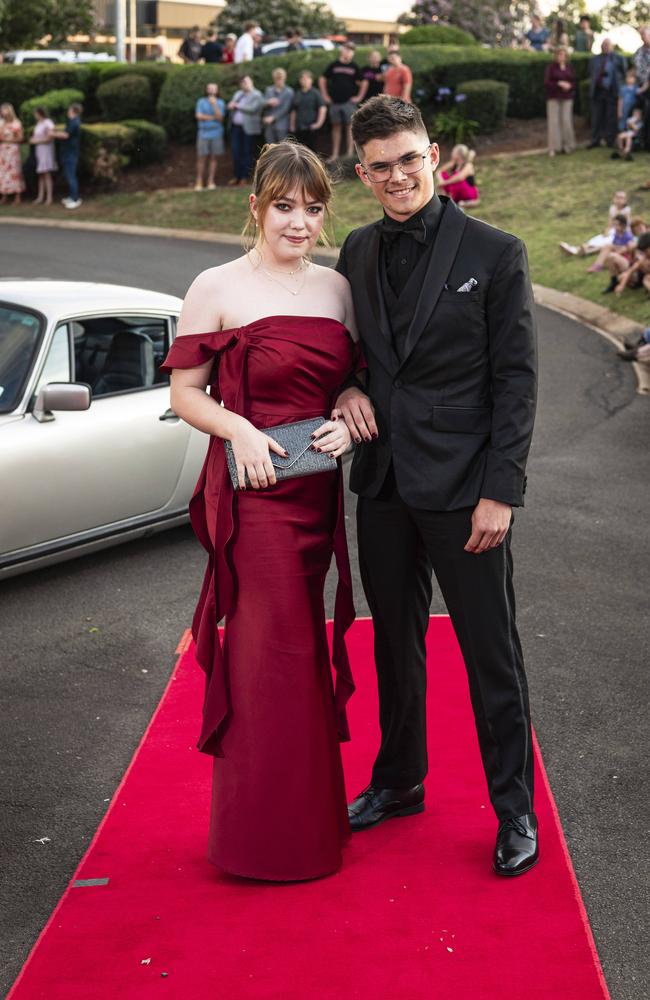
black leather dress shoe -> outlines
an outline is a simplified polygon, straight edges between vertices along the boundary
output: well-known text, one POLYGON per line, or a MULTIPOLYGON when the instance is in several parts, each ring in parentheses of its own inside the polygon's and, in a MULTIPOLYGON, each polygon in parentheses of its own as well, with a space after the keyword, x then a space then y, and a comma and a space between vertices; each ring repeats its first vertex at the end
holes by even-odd
POLYGON ((355 832, 375 826, 387 819, 412 815, 424 811, 424 784, 419 784, 409 789, 384 789, 376 788, 370 785, 356 797, 348 807, 348 813, 351 829, 355 832))
POLYGON ((494 856, 494 871, 499 875, 512 876, 522 874, 534 866, 539 859, 537 831, 538 827, 536 815, 532 813, 501 821, 499 825, 494 856))

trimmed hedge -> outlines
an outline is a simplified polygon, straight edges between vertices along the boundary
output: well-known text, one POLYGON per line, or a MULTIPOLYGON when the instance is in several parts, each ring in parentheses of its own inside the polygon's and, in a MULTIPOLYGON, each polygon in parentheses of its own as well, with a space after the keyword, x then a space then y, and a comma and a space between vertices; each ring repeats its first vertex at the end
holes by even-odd
POLYGON ((149 80, 143 75, 132 73, 113 78, 101 83, 96 92, 96 97, 106 121, 116 121, 126 118, 134 118, 138 119, 152 117, 154 110, 154 104, 149 80))
POLYGON ((117 181, 121 169, 129 165, 136 136, 135 130, 122 123, 100 123, 81 126, 80 172, 103 182, 109 187, 117 181))
POLYGON ((463 46, 478 45, 478 41, 472 34, 454 26, 432 24, 414 27, 399 37, 400 46, 419 45, 423 44, 432 45, 456 45, 463 46))
POLYGON ((488 133, 496 131, 505 121, 509 90, 508 84, 488 79, 459 82, 456 95, 465 94, 465 100, 461 105, 463 115, 467 118, 478 122, 478 133, 488 133))
POLYGON ((160 126, 143 119, 133 119, 129 120, 123 120, 120 124, 130 129, 134 134, 130 160, 132 164, 138 166, 160 162, 166 156, 167 138, 165 130, 160 126))
POLYGON ((31 127, 36 123, 35 112, 37 107, 42 106, 46 108, 51 118, 56 119, 65 118, 69 105, 75 102, 83 103, 84 96, 81 91, 71 88, 53 90, 25 101, 20 105, 20 118, 24 127, 31 127))

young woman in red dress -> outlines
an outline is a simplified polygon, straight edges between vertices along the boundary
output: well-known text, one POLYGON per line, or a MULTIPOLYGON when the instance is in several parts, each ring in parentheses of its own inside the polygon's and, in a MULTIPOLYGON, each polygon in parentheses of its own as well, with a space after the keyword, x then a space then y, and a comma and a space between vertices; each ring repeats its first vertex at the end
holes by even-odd
POLYGON ((192 626, 198 660, 207 675, 200 749, 215 756, 208 858, 223 870, 236 875, 271 880, 311 879, 337 871, 349 827, 338 739, 349 739, 344 706, 354 688, 343 637, 354 616, 344 521, 340 456, 351 446, 347 426, 331 410, 339 387, 359 366, 357 336, 348 282, 333 270, 310 262, 308 255, 320 237, 331 194, 329 178, 316 154, 295 142, 266 146, 257 165, 249 207, 256 234, 254 247, 238 259, 199 274, 185 297, 176 340, 164 364, 171 375, 171 402, 176 414, 210 436, 208 455, 190 507, 191 522, 210 559, 192 626), (314 445, 332 459, 330 471, 276 482, 270 453, 284 451, 263 429, 316 416, 328 417, 314 445), (325 627, 324 583, 333 553, 339 572, 332 645, 334 688, 325 627), (241 488, 234 492, 227 469, 223 439, 232 442, 241 488), (225 617, 223 641, 216 626, 225 617))

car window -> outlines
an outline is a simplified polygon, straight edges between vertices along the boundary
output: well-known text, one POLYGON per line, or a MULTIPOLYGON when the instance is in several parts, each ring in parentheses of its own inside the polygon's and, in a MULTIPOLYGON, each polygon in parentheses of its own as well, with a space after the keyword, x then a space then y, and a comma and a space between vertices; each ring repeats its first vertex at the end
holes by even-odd
POLYGON ((15 409, 20 401, 36 355, 44 323, 42 317, 11 305, 0 305, 0 413, 8 413, 15 409))
POLYGON ((132 315, 116 315, 74 320, 71 325, 73 337, 75 361, 74 381, 87 383, 91 387, 94 398, 117 393, 153 387, 169 383, 168 374, 160 372, 159 368, 170 346, 170 323, 167 318, 132 315))
POLYGON ((35 389, 36 396, 42 387, 53 382, 71 382, 71 363, 69 345, 69 336, 67 323, 56 329, 51 342, 46 359, 35 389))

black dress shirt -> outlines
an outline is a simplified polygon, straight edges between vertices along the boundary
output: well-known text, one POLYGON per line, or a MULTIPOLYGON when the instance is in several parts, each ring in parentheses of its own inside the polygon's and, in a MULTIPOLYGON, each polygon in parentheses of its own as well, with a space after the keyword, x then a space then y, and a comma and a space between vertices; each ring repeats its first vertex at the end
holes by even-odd
POLYGON ((443 204, 435 193, 430 201, 414 215, 403 222, 398 222, 385 215, 382 229, 381 252, 388 281, 393 293, 399 298, 409 278, 427 250, 433 245, 443 211, 443 204))

